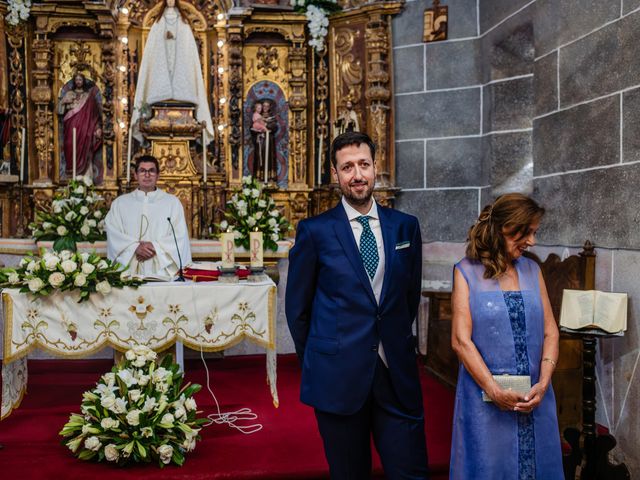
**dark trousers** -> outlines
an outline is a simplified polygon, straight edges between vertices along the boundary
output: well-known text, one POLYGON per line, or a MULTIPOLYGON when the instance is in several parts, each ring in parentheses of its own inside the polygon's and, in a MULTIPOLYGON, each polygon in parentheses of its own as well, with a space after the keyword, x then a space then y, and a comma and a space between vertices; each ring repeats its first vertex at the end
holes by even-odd
POLYGON ((401 405, 393 388, 388 370, 382 361, 378 358, 372 390, 362 408, 353 415, 341 415, 315 410, 319 430, 323 440, 326 458, 329 464, 332 480, 363 480, 371 478, 371 440, 372 436, 383 465, 387 480, 406 479, 424 480, 428 478, 428 467, 423 412, 409 412, 401 405))

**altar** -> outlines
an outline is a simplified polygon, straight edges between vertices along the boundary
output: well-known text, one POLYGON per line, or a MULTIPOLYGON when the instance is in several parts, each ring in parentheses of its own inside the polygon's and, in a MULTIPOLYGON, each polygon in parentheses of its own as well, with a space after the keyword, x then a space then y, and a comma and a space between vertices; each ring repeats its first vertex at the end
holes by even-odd
POLYGON ((266 349, 267 379, 274 405, 279 406, 276 384, 276 287, 272 280, 253 283, 223 284, 211 282, 195 283, 167 283, 145 284, 137 289, 129 288, 113 290, 107 295, 93 294, 89 301, 79 304, 74 293, 55 293, 51 297, 35 298, 13 289, 5 289, 2 293, 2 315, 0 319, 0 351, 2 355, 2 401, 0 418, 6 417, 19 405, 27 387, 27 354, 34 349, 42 349, 62 358, 82 358, 109 346, 123 352, 135 344, 144 344, 157 351, 165 350, 179 341, 190 348, 204 352, 219 351, 234 345, 245 339, 266 349))

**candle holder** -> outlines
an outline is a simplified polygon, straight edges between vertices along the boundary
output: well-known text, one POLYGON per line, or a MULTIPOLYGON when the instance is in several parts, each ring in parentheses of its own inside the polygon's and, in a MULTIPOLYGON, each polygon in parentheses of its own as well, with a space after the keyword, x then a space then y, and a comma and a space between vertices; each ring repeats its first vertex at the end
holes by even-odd
POLYGON ((204 177, 201 188, 203 197, 202 206, 200 217, 200 238, 209 238, 208 199, 208 190, 209 188, 206 179, 204 177))
POLYGON ((234 284, 239 283, 239 278, 236 274, 236 268, 220 268, 221 274, 218 281, 221 283, 234 284))
POLYGON ((250 273, 247 278, 247 281, 253 283, 266 281, 269 278, 265 271, 264 265, 261 267, 250 267, 250 273))
POLYGON ((25 234, 24 225, 23 202, 23 191, 24 189, 22 172, 20 172, 20 178, 18 184, 19 192, 18 199, 19 206, 18 221, 16 227, 16 236, 19 238, 24 238, 25 234))

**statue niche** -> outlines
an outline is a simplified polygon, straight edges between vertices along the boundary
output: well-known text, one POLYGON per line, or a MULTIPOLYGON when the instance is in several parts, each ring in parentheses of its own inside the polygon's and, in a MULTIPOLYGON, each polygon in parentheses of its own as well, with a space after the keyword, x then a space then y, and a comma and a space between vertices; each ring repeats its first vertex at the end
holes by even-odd
POLYGON ((74 156, 75 149, 75 167, 76 175, 87 175, 92 178, 95 184, 101 184, 103 179, 102 144, 102 95, 94 82, 86 78, 84 74, 77 72, 61 89, 58 102, 58 113, 61 117, 59 124, 63 126, 59 131, 59 145, 61 145, 60 160, 60 178, 71 178, 73 170, 74 156))
POLYGON ((282 90, 276 83, 269 81, 261 81, 250 88, 244 106, 244 124, 250 128, 245 128, 244 141, 244 175, 251 175, 263 182, 275 184, 279 187, 286 188, 288 183, 288 145, 289 141, 288 122, 288 105, 282 90))

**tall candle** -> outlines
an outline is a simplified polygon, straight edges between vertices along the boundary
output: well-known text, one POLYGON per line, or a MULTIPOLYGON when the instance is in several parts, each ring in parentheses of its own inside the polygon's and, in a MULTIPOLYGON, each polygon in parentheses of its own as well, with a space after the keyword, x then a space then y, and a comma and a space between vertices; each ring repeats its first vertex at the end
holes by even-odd
POLYGON ((323 144, 323 136, 321 133, 319 141, 318 156, 317 181, 317 185, 321 185, 322 181, 321 179, 322 171, 322 166, 323 144))
POLYGON ((268 175, 269 153, 269 149, 270 131, 266 130, 265 150, 264 161, 264 182, 267 183, 268 181, 268 175))
POLYGON ((263 267, 263 233, 259 231, 253 231, 249 233, 250 237, 250 267, 263 267))
POLYGON ((206 133, 206 125, 207 124, 203 125, 202 136, 203 159, 203 183, 206 184, 207 180, 207 154, 206 133))
POLYGON ((234 253, 234 232, 225 232, 221 234, 222 252, 222 268, 229 269, 234 268, 235 264, 234 253))
POLYGON ((25 181, 24 168, 25 158, 26 136, 26 129, 23 127, 21 131, 21 148, 20 167, 20 171, 19 173, 21 181, 23 182, 25 181))
POLYGON ((132 132, 133 126, 131 125, 129 129, 127 151, 126 177, 127 183, 128 185, 130 182, 130 167, 131 161, 132 139, 132 132))
POLYGON ((76 161, 77 163, 76 154, 76 129, 74 126, 72 134, 72 179, 76 179, 76 161))

